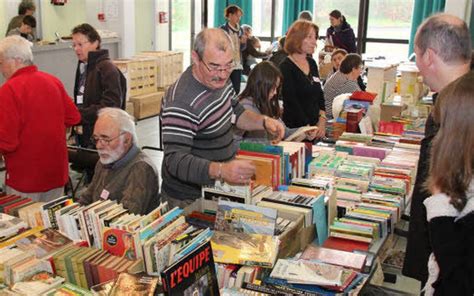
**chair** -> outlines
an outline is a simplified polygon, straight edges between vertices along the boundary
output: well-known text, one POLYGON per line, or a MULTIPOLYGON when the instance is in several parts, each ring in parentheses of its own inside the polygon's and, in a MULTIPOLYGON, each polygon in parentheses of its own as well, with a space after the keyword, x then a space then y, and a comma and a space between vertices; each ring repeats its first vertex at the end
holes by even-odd
POLYGON ((82 183, 84 186, 88 183, 86 179, 86 175, 88 171, 94 171, 96 164, 99 159, 99 156, 97 150, 67 145, 69 162, 71 165, 71 169, 81 174, 78 183, 74 186, 73 182, 71 177, 69 177, 69 181, 66 185, 65 192, 69 192, 71 189, 72 197, 75 198, 76 194, 82 183))

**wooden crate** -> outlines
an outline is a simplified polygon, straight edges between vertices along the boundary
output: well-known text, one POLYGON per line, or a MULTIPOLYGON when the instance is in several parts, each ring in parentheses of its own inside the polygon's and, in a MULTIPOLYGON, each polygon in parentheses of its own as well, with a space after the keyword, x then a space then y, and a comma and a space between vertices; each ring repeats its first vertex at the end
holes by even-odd
POLYGON ((151 58, 139 57, 141 58, 126 59, 122 59, 114 60, 113 62, 124 75, 127 80, 127 100, 131 97, 144 94, 156 92, 157 85, 156 84, 156 71, 157 66, 156 59, 151 58))
POLYGON ((157 80, 157 87, 160 88, 166 87, 174 83, 178 79, 181 74, 183 70, 183 52, 167 51, 144 51, 137 56, 143 57, 154 58, 157 62, 156 74, 157 80))
POLYGON ((157 115, 160 113, 161 109, 162 100, 165 92, 155 92, 147 94, 134 96, 130 97, 130 101, 134 104, 134 117, 137 119, 141 119, 157 115))

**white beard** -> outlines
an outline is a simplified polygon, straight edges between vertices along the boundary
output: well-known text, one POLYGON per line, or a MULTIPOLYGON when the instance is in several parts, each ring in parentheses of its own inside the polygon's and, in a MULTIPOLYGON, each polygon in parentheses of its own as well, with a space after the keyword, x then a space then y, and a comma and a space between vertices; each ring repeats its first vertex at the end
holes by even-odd
POLYGON ((116 150, 102 149, 98 149, 98 153, 100 158, 100 162, 105 165, 113 163, 118 160, 123 156, 125 149, 124 145, 122 140, 120 144, 116 150))

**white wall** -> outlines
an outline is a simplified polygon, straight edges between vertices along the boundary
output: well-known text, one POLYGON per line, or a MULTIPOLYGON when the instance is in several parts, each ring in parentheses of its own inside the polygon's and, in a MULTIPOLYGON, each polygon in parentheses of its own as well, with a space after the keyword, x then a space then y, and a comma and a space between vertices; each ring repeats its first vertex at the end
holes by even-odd
POLYGON ((104 30, 108 30, 113 32, 117 32, 121 39, 121 48, 119 56, 124 57, 132 57, 135 53, 135 5, 134 0, 86 0, 86 21, 97 29, 104 30), (105 21, 99 21, 98 16, 99 13, 104 13, 105 17, 105 21))
POLYGON ((472 3, 471 0, 446 0, 445 7, 445 12, 459 17, 464 20, 469 24, 470 23, 471 13, 471 7, 472 3))
POLYGON ((155 22, 155 30, 154 34, 155 42, 154 41, 155 46, 155 50, 169 50, 169 24, 170 18, 168 2, 167 0, 155 0, 155 14, 154 12, 155 19, 154 24, 155 22), (168 22, 161 24, 158 21, 158 12, 164 12, 167 14, 168 22))

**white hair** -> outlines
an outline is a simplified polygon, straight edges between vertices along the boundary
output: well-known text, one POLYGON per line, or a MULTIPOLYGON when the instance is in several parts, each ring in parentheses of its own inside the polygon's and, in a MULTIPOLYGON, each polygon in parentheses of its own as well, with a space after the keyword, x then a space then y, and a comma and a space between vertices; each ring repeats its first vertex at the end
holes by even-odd
POLYGON ((118 125, 121 132, 127 132, 131 134, 134 145, 138 145, 136 130, 134 119, 135 118, 123 110, 118 108, 107 107, 99 110, 98 113, 98 117, 106 116, 112 118, 118 125))
POLYGON ((21 61, 22 64, 27 65, 33 65, 33 56, 31 48, 33 44, 21 36, 14 35, 16 36, 10 36, 0 40, 0 53, 3 57, 3 59, 15 59, 21 61))

